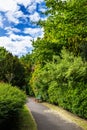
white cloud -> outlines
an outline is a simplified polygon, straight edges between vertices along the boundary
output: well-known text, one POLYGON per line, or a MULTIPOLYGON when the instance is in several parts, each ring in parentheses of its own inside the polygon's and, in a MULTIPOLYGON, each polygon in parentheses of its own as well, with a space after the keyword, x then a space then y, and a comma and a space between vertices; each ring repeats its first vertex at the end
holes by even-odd
POLYGON ((2 29, 3 25, 3 18, 0 14, 0 26, 2 29))
POLYGON ((44 1, 45 0, 35 0, 35 2, 40 3, 44 1))
POLYGON ((19 19, 21 17, 25 17, 22 11, 16 10, 18 11, 7 11, 5 14, 5 15, 7 18, 9 22, 13 22, 14 24, 18 24, 20 22, 19 19))
POLYGON ((45 8, 41 8, 38 10, 44 13, 46 10, 45 8))
POLYGON ((22 31, 16 28, 10 27, 6 27, 5 30, 6 30, 8 35, 12 34, 13 33, 18 33, 22 31))
POLYGON ((31 3, 33 4, 29 5, 27 9, 29 13, 33 13, 36 9, 36 3, 31 3))
POLYGON ((15 0, 0 0, 0 11, 4 11, 2 12, 9 11, 13 11, 11 10, 16 11, 17 9, 17 2, 16 4, 15 0))
POLYGON ((29 17, 32 22, 36 22, 40 20, 40 16, 36 11, 35 13, 29 16, 29 17))
POLYGON ((1 46, 5 47, 8 51, 12 52, 13 55, 17 55, 26 54, 27 52, 26 48, 32 48, 32 43, 31 42, 32 38, 28 36, 21 36, 13 34, 12 33, 9 37, 3 36, 5 37, 0 37, 0 46, 1 46))
POLYGON ((32 2, 35 2, 35 0, 14 0, 19 4, 21 4, 25 6, 25 7, 29 6, 32 2))
POLYGON ((40 3, 44 1, 45 0, 15 0, 18 4, 22 4, 26 7, 32 4, 33 3, 40 3))
POLYGON ((15 11, 14 13, 14 17, 19 18, 19 17, 23 17, 23 12, 18 10, 19 11, 15 11))
POLYGON ((41 18, 39 14, 36 10, 37 6, 36 8, 37 3, 43 2, 45 0, 0 0, 0 12, 3 12, 1 13, 0 14, 0 26, 3 30, 3 32, 0 32, 0 46, 4 46, 4 47, 15 55, 19 55, 27 53, 27 49, 25 48, 32 48, 31 41, 33 36, 34 40, 35 39, 38 37, 43 37, 43 29, 39 28, 25 28, 25 30, 24 27, 25 26, 28 25, 30 25, 29 21, 28 21, 29 19, 34 22, 37 22, 41 18), (22 9, 21 11, 19 5, 24 5, 26 9, 30 14, 31 12, 31 15, 26 14, 22 12, 22 9), (22 32, 23 33, 28 34, 32 35, 30 36, 32 37, 28 36, 17 35, 13 33, 21 33, 22 29, 24 29, 24 30, 24 32, 22 32), (18 23, 20 29, 16 28, 17 26, 18 23), (4 34, 6 35, 4 36, 2 36, 4 32, 8 32, 4 34), (22 27, 20 24, 26 24, 22 27), (9 36, 6 36, 7 35, 9 36))
POLYGON ((30 3, 36 3, 37 1, 41 1, 39 0, 35 1, 37 0, 0 0, 0 11, 6 12, 7 11, 16 11, 18 8, 18 4, 21 4, 25 6, 26 7, 30 5, 32 4, 30 3))
POLYGON ((0 0, 0 11, 4 12, 6 17, 7 18, 9 22, 14 22, 12 23, 18 24, 19 23, 19 19, 20 17, 24 17, 23 12, 18 9, 20 9, 18 5, 18 4, 22 3, 22 1, 23 1, 23 3, 24 5, 24 1, 27 5, 29 4, 29 0, 19 0, 18 1, 16 0, 5 0, 7 1, 3 0, 0 0), (27 2, 26 3, 26 1, 27 1, 27 2))
POLYGON ((38 37, 43 37, 43 33, 44 35, 43 30, 44 32, 43 28, 25 28, 24 32, 25 34, 29 34, 34 38, 36 39, 38 37))
POLYGON ((18 18, 14 16, 14 12, 12 12, 8 11, 6 14, 6 16, 9 22, 14 22, 12 23, 18 24, 19 23, 19 19, 18 18))
POLYGON ((34 12, 36 9, 36 3, 39 3, 44 1, 42 0, 0 0, 0 11, 4 12, 6 17, 7 17, 7 18, 9 22, 14 22, 12 23, 18 24, 19 22, 19 18, 22 17, 23 17, 26 19, 26 16, 25 18, 22 11, 18 10, 21 8, 17 5, 20 4, 24 5, 27 9, 29 13, 32 13, 33 11, 34 14, 30 15, 30 20, 33 21, 38 21, 40 18, 39 14, 36 12, 35 13, 34 12))

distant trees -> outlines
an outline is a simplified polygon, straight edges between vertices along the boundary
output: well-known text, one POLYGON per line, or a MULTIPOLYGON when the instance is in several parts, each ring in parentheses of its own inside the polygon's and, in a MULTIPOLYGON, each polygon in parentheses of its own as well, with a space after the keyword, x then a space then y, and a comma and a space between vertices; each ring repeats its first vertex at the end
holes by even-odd
POLYGON ((22 64, 25 70, 25 90, 27 94, 32 96, 34 94, 30 85, 31 74, 33 71, 33 69, 34 65, 33 67, 34 62, 32 56, 33 55, 29 53, 27 54, 26 55, 19 58, 20 63, 22 64))
POLYGON ((22 86, 25 85, 25 70, 23 65, 22 65, 17 57, 12 55, 10 52, 6 51, 7 50, 1 47, 0 48, 0 81, 2 81, 12 84, 14 87, 15 85, 20 87, 20 88, 24 87, 22 86))

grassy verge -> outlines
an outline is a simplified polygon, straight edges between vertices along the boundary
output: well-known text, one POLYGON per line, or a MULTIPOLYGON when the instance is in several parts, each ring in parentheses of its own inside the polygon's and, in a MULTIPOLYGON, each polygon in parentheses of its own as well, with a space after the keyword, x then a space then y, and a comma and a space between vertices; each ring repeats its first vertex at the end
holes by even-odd
POLYGON ((87 130, 87 120, 81 119, 83 118, 78 117, 71 113, 61 108, 51 104, 47 103, 43 103, 43 105, 44 105, 51 109, 54 113, 58 113, 61 117, 62 118, 69 121, 74 123, 83 128, 83 130, 87 130))
POLYGON ((37 127, 35 122, 32 116, 30 111, 28 110, 27 106, 24 106, 24 110, 23 108, 18 115, 14 116, 14 118, 12 118, 3 123, 4 124, 0 126, 0 130, 7 130, 5 129, 14 130, 37 130, 37 127))
POLYGON ((26 105, 24 109, 22 112, 19 117, 19 126, 20 126, 19 130, 37 130, 37 127, 35 122, 33 118, 31 113, 27 107, 26 105))

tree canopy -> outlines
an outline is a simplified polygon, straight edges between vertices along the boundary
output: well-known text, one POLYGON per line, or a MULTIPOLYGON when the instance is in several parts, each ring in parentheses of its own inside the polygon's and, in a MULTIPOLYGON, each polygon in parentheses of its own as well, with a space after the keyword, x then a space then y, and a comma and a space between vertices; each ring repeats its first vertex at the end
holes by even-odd
POLYGON ((60 54, 62 48, 64 47, 70 51, 70 52, 72 51, 75 56, 80 55, 85 59, 86 59, 87 49, 86 50, 87 36, 87 7, 86 5, 87 1, 85 0, 68 0, 64 1, 60 0, 45 0, 48 9, 46 13, 50 15, 49 16, 46 21, 40 21, 39 23, 44 29, 44 36, 41 40, 40 38, 33 42, 34 49, 33 53, 35 57, 39 62, 52 60, 53 55, 59 55, 59 52, 60 54))
POLYGON ((6 49, 2 47, 0 47, 0 81, 2 81, 10 83, 14 86, 16 85, 20 87, 21 89, 22 87, 25 83, 25 71, 24 67, 20 62, 18 58, 18 57, 12 55, 10 52, 6 51, 6 49))

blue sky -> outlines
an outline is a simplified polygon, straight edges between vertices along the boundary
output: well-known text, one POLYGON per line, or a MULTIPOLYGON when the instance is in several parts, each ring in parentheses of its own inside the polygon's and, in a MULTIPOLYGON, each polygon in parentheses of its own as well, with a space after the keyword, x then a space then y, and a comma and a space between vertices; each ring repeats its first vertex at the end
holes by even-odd
POLYGON ((44 0, 0 0, 0 46, 2 46, 12 53, 14 55, 20 56, 24 55, 32 50, 32 45, 31 41, 32 39, 36 40, 38 36, 39 37, 43 37, 44 33, 43 30, 44 32, 43 28, 41 28, 32 23, 32 22, 36 22, 40 20, 40 19, 45 20, 46 18, 45 16, 40 14, 41 10, 43 13, 46 9, 45 3, 44 0))

